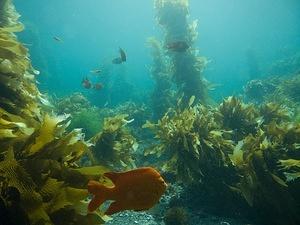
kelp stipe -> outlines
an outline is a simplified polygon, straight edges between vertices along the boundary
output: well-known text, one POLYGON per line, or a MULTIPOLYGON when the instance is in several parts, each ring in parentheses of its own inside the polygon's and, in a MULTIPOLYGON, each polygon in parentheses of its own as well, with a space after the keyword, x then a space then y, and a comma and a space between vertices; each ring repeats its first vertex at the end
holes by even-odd
POLYGON ((165 38, 164 43, 166 54, 170 59, 170 63, 169 70, 176 85, 178 90, 178 96, 184 95, 183 103, 187 104, 191 96, 195 96, 198 101, 205 103, 208 97, 207 92, 207 85, 202 76, 203 69, 204 69, 208 61, 203 57, 199 56, 198 50, 194 48, 194 44, 198 35, 197 30, 197 21, 190 22, 188 21, 189 11, 189 5, 187 0, 155 0, 156 17, 158 22, 164 30, 165 34, 165 38), (176 42, 187 47, 184 51, 176 51, 168 50, 168 45, 176 44, 176 42))
POLYGON ((151 53, 153 60, 152 66, 150 69, 151 75, 155 82, 155 87, 151 96, 152 100, 152 104, 153 116, 154 119, 158 119, 162 117, 169 107, 173 105, 175 97, 172 90, 172 79, 170 68, 170 63, 164 53, 164 50, 162 45, 157 39, 153 38, 149 38, 148 43, 151 48, 151 53))

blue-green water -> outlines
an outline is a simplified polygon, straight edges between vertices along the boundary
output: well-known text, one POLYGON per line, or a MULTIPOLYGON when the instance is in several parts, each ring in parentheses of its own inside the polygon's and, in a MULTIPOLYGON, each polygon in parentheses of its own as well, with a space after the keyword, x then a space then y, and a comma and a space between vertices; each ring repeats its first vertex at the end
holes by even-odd
MULTIPOLYGON (((46 124, 41 115, 70 114, 70 125, 63 134, 53 134, 53 143, 46 143, 45 152, 74 128, 82 128, 81 142, 89 145, 89 157, 83 157, 74 164, 61 157, 53 160, 60 165, 72 167, 100 164, 114 171, 121 171, 143 166, 154 166, 170 186, 156 206, 149 211, 144 212, 120 211, 109 224, 121 225, 144 224, 158 224, 175 225, 167 222, 167 217, 181 216, 182 221, 188 217, 190 222, 180 225, 217 224, 249 224, 266 224, 270 221, 279 225, 285 225, 285 220, 294 225, 299 224, 300 124, 300 2, 296 0, 189 0, 188 24, 180 15, 186 8, 182 5, 155 9, 153 0, 55 0, 47 1, 29 0, 25 1, 15 0, 16 8, 26 29, 17 34, 18 38, 29 50, 32 66, 41 72, 36 77, 39 90, 50 103, 35 109, 35 104, 24 104, 25 110, 16 106, 14 97, 11 83, 1 78, 2 95, 13 98, 12 102, 3 101, 3 106, 14 113, 43 112, 35 118, 37 125, 46 124), (120 56, 119 47, 126 51, 127 61, 120 63, 115 58, 120 56), (84 86, 83 79, 88 79, 92 85, 101 84, 99 89, 84 86), (196 30, 186 28, 195 20, 199 21, 196 30), (149 37, 154 37, 161 42, 161 48, 153 41, 149 44, 149 37), (202 68, 203 60, 197 56, 206 57, 208 64, 202 68), (182 44, 183 51, 176 49, 176 41, 182 44), (100 74, 94 74, 92 70, 100 70, 100 74), (194 41, 194 33, 199 34, 194 41), (171 46, 175 43, 175 51, 171 46)), ((22 140, 12 134, 26 123, 7 122, 2 115, 8 138, 16 137, 22 147, 22 140)), ((1 63, 3 72, 0 78, 14 74, 10 66, 11 61, 4 59, 1 63)), ((41 133, 47 136, 47 132, 41 132, 42 128, 36 128, 35 133, 24 141, 28 146, 41 133)), ((16 154, 22 162, 22 150, 16 154)), ((3 149, 10 147, 8 142, 3 143, 3 149)), ((24 88, 25 97, 32 101, 24 88)), ((86 184, 77 184, 86 189, 86 184)), ((53 127, 60 128, 60 122, 53 127)), ((128 208, 138 210, 147 208, 128 208)), ((1 156, 1 162, 7 159, 1 156)), ((72 157, 72 153, 64 158, 72 157)))
MULTIPOLYGON (((106 102, 104 93, 94 93, 82 89, 81 81, 84 76, 88 75, 90 70, 104 67, 108 77, 103 76, 98 79, 105 84, 109 80, 118 80, 120 75, 132 85, 132 90, 127 88, 123 89, 122 101, 126 99, 135 98, 131 92, 135 91, 145 96, 151 92, 153 84, 149 71, 151 64, 151 55, 146 43, 148 37, 154 36, 163 41, 163 33, 155 18, 155 12, 152 0, 89 0, 85 1, 73 0, 55 0, 48 2, 30 0, 26 1, 16 0, 15 4, 27 29, 20 36, 21 40, 29 46, 33 64, 41 73, 39 78, 41 90, 60 95, 69 94, 76 91, 80 91, 102 103, 106 102), (118 52, 119 46, 125 49, 128 56, 128 63, 121 65, 112 65, 111 60, 118 52), (60 43, 53 40, 54 35, 59 37, 64 41, 60 43)), ((198 29, 199 35, 195 45, 200 49, 200 54, 211 60, 204 73, 205 78, 213 83, 221 85, 210 95, 217 99, 233 94, 238 94, 249 79, 249 65, 247 55, 249 51, 258 62, 261 76, 268 76, 271 65, 274 61, 282 59, 300 50, 300 3, 296 0, 269 0, 265 1, 253 0, 242 1, 234 0, 227 1, 219 0, 190 0, 190 20, 198 19, 199 23, 198 29)), ((91 79, 98 80, 90 74, 91 79)), ((111 88, 109 84, 105 88, 111 88)))

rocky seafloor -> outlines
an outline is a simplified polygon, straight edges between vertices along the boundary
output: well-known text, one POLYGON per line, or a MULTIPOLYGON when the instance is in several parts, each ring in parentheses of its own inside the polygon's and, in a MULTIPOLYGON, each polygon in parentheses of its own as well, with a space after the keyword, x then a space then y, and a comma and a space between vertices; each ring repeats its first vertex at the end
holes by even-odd
POLYGON ((170 203, 175 199, 182 198, 182 193, 185 189, 180 185, 173 184, 170 185, 166 194, 161 197, 160 203, 153 208, 148 211, 141 212, 129 211, 124 211, 113 215, 111 220, 108 221, 104 224, 109 225, 133 225, 137 224, 144 225, 260 225, 255 223, 253 223, 247 220, 239 219, 228 218, 214 215, 203 211, 195 210, 193 211, 187 210, 187 222, 183 223, 178 221, 173 223, 167 224, 164 221, 164 217, 166 212, 170 206, 170 203))
MULTIPOLYGON (((117 214, 113 216, 113 219, 107 222, 106 225, 133 225, 137 224, 146 225, 165 225, 165 224, 162 218, 156 218, 150 214, 146 212, 139 212, 125 211, 127 212, 122 212, 117 214)), ((181 224, 184 225, 253 225, 255 224, 248 222, 250 221, 244 221, 232 219, 230 218, 218 217, 201 213, 197 213, 192 215, 191 216, 188 223, 189 224, 181 224)))

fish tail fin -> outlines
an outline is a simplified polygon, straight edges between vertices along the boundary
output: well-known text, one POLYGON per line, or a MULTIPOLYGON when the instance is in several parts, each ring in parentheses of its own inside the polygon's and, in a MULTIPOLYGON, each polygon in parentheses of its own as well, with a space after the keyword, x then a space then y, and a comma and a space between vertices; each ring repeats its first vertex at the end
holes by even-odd
POLYGON ((96 181, 91 180, 88 184, 88 192, 94 195, 88 206, 88 211, 91 212, 95 211, 95 210, 107 200, 108 192, 109 192, 109 188, 96 181))

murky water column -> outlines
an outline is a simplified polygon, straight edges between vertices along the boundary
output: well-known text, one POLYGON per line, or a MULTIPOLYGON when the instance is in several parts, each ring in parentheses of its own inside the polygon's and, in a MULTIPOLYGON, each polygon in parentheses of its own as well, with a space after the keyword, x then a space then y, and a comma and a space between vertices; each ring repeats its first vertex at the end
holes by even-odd
POLYGON ((197 28, 197 19, 191 22, 188 20, 189 14, 189 0, 155 0, 156 17, 158 22, 164 30, 165 36, 165 46, 179 42, 187 44, 189 48, 184 51, 174 51, 170 50, 166 51, 166 55, 169 57, 171 62, 170 67, 174 82, 176 83, 178 90, 178 96, 184 95, 183 101, 187 103, 191 96, 195 96, 198 101, 205 103, 207 98, 207 87, 203 79, 202 74, 204 68, 207 62, 207 60, 199 55, 199 51, 194 45, 198 35, 197 28))

